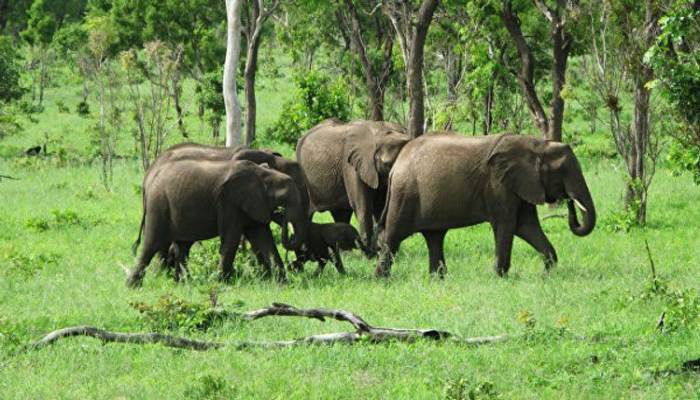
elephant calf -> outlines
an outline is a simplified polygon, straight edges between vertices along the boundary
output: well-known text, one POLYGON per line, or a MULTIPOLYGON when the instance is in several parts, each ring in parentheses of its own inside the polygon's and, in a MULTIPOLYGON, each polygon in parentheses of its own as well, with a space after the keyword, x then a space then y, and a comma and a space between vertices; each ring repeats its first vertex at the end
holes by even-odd
POLYGON ((352 225, 345 223, 332 223, 320 224, 311 222, 308 231, 306 243, 302 245, 302 249, 297 251, 297 259, 293 264, 293 268, 300 271, 303 270, 303 266, 306 261, 314 261, 318 262, 318 268, 315 275, 321 275, 326 264, 331 259, 340 274, 346 274, 340 254, 339 250, 349 250, 361 248, 361 242, 360 237, 357 231, 352 225))

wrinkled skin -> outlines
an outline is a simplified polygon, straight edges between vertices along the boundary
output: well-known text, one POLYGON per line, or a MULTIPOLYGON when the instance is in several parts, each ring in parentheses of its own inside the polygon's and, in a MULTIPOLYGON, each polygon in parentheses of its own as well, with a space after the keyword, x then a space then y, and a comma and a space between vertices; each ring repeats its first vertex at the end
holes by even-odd
POLYGON ((387 203, 380 222, 382 249, 376 272, 377 276, 388 276, 393 258, 403 240, 415 232, 422 232, 428 246, 431 273, 442 277, 446 271, 443 249, 444 236, 449 229, 489 222, 493 228, 496 245, 495 256, 495 269, 499 276, 505 276, 510 268, 513 237, 518 236, 537 250, 544 258, 547 270, 557 262, 557 255, 552 245, 542 230, 535 205, 568 199, 570 229, 576 236, 585 236, 593 230, 596 220, 594 204, 576 156, 568 145, 528 136, 506 135, 467 137, 447 132, 435 132, 416 139, 405 146, 398 158, 391 173, 387 203), (578 221, 575 208, 581 209, 582 223, 578 221))
POLYGON ((359 120, 345 123, 335 119, 322 121, 299 140, 296 153, 297 159, 303 170, 307 180, 310 202, 310 214, 317 212, 330 211, 336 222, 349 223, 352 213, 356 214, 360 233, 366 252, 370 256, 376 253, 376 240, 374 236, 374 224, 378 220, 386 199, 387 180, 389 172, 400 151, 409 140, 404 127, 391 122, 383 122, 359 120))
MULTIPOLYGON (((161 154, 153 163, 145 174, 143 188, 148 187, 153 179, 159 174, 163 167, 173 163, 190 160, 212 161, 247 160, 259 164, 265 164, 272 168, 288 175, 293 179, 299 190, 301 197, 303 214, 308 214, 308 192, 306 186, 306 180, 299 164, 295 161, 284 158, 278 153, 271 150, 264 150, 252 149, 241 146, 232 148, 210 146, 193 143, 184 143, 173 146, 161 154)), ((169 248, 160 250, 159 255, 165 262, 166 267, 174 271, 175 279, 179 281, 182 269, 186 267, 187 261, 193 242, 182 242, 172 243, 169 248)), ((132 249, 134 254, 141 240, 141 231, 132 249)), ((282 221, 276 213, 272 220, 281 225, 282 221)), ((142 231, 145 221, 145 213, 141 225, 142 231)), ((144 195, 144 210, 146 198, 144 195)))
MULTIPOLYGON (((156 254, 165 252, 174 243, 189 243, 219 236, 221 240, 220 265, 223 280, 229 280, 233 272, 233 263, 240 241, 241 235, 245 235, 254 247, 263 255, 265 271, 271 273, 270 260, 274 261, 278 278, 284 280, 284 266, 278 253, 269 226, 275 214, 281 207, 284 211, 280 218, 282 222, 282 243, 285 248, 297 249, 306 239, 307 219, 299 191, 294 181, 287 175, 249 161, 207 161, 186 159, 163 164, 158 174, 152 177, 144 189, 144 207, 143 246, 135 267, 127 281, 128 286, 135 286, 141 283, 144 270, 156 254), (294 226, 295 234, 290 239, 287 224, 294 226)), ((179 245, 174 247, 176 253, 183 250, 179 245)))
POLYGON ((352 225, 345 223, 330 223, 320 224, 312 222, 309 227, 307 238, 301 250, 296 252, 297 257, 292 266, 296 271, 303 271, 304 265, 307 261, 315 261, 319 264, 316 273, 317 276, 321 275, 326 264, 329 260, 333 262, 339 274, 346 274, 340 254, 340 250, 346 251, 361 248, 361 242, 360 237, 357 231, 352 225))

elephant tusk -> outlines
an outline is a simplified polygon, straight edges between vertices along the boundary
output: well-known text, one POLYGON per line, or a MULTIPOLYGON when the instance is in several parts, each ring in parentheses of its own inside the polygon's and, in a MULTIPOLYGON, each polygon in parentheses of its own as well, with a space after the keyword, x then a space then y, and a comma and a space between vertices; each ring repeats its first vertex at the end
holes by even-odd
POLYGON ((292 224, 288 222, 287 224, 288 228, 292 234, 296 233, 294 232, 294 228, 293 224, 292 224))
POLYGON ((588 212, 588 210, 576 199, 574 198, 572 199, 575 204, 580 210, 584 212, 588 212))

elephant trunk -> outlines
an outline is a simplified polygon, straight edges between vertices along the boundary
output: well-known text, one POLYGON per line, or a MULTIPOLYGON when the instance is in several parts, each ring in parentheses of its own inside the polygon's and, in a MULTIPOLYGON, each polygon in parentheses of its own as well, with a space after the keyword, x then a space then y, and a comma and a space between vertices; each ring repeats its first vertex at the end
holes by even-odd
POLYGON ((283 247, 289 250, 299 250, 306 239, 308 221, 305 215, 298 212, 288 212, 283 219, 282 230, 282 237, 281 239, 283 247), (289 228, 291 223, 291 233, 289 228))
POLYGON ((595 208, 592 200, 590 194, 586 196, 577 197, 571 196, 567 203, 569 214, 569 225, 572 232, 578 236, 585 236, 591 233, 595 226, 596 222, 596 217, 595 208), (579 223, 576 212, 576 208, 579 208, 582 216, 582 224, 579 223))

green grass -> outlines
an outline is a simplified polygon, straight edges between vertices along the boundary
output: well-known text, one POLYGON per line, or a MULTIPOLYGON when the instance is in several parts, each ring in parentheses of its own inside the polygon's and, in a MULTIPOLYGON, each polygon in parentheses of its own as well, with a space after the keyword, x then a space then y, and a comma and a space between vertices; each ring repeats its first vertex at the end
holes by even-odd
MULTIPOLYGON (((94 339, 72 338, 40 350, 19 353, 18 348, 57 328, 85 324, 116 331, 137 332, 145 328, 132 302, 154 303, 167 292, 191 302, 206 302, 208 284, 196 281, 178 284, 150 267, 141 290, 126 289, 124 269, 133 265, 130 247, 136 237, 141 212, 140 185, 143 173, 136 160, 117 160, 111 192, 100 184, 99 162, 56 166, 53 158, 28 160, 13 155, 42 140, 44 133, 63 136, 60 145, 81 154, 89 153, 88 127, 95 121, 79 118, 73 110, 79 98, 79 86, 48 88, 45 109, 37 124, 25 122, 25 133, 0 141, 0 170, 22 179, 0 183, 0 398, 239 398, 437 398, 461 386, 465 392, 492 387, 489 393, 505 398, 543 398, 695 397, 700 389, 696 373, 679 371, 681 362, 700 356, 697 323, 686 330, 661 335, 653 329, 665 305, 661 298, 649 296, 645 284, 650 275, 643 239, 648 239, 657 269, 673 290, 695 288, 700 280, 697 257, 700 228, 699 190, 688 177, 675 178, 661 167, 650 192, 649 227, 621 234, 605 229, 605 220, 620 209, 624 182, 618 159, 585 157, 581 161, 598 209, 600 225, 589 237, 579 238, 570 233, 564 219, 548 219, 542 223, 559 254, 560 265, 548 274, 535 251, 521 241, 515 241, 512 271, 507 279, 497 278, 492 268, 494 243, 488 225, 450 231, 445 244, 449 274, 443 282, 429 279, 426 247, 420 235, 404 241, 390 280, 378 280, 373 277, 374 263, 353 252, 343 256, 349 276, 339 277, 330 265, 321 279, 312 278, 313 265, 285 287, 247 276, 221 290, 219 304, 230 308, 240 300, 244 310, 261 308, 277 301, 299 306, 349 309, 377 326, 445 329, 464 337, 509 333, 518 338, 497 344, 476 347, 431 342, 345 345, 238 351, 227 349, 199 352, 170 349, 157 345, 102 344, 94 339), (519 318, 524 312, 534 315, 534 326, 527 327, 519 318), (54 103, 59 98, 73 111, 61 115, 54 103)), ((288 318, 271 318, 243 324, 231 321, 189 336, 203 340, 279 340, 350 329, 348 324, 288 318)), ((260 92, 260 132, 273 121, 289 89, 281 79, 277 89, 269 86, 260 92)), ((187 121, 195 141, 209 142, 209 127, 200 127, 192 105, 187 121)), ((585 138, 576 151, 585 154, 589 144, 604 149, 605 141, 580 134, 585 138)), ((131 140, 126 134, 119 140, 122 151, 130 149, 131 140)), ((541 207, 541 215, 565 210, 541 207)), ((168 143, 182 140, 174 132, 168 143)))

